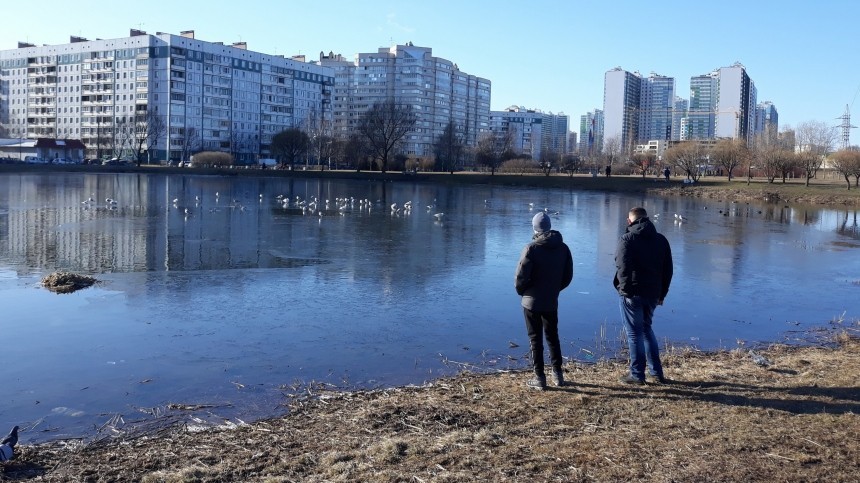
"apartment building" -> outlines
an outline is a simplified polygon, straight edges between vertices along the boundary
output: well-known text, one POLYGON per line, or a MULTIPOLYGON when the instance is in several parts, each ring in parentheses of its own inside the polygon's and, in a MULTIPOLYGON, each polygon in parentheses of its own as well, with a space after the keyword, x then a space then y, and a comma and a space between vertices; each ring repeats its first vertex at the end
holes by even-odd
POLYGON ((130 126, 154 131, 154 124, 164 135, 147 137, 146 151, 150 160, 180 160, 201 149, 231 152, 239 164, 249 164, 268 154, 272 136, 288 127, 300 127, 311 117, 330 118, 334 72, 328 67, 249 50, 244 42, 226 44, 195 39, 194 31, 186 31, 178 35, 131 30, 128 37, 108 40, 71 37, 68 44, 39 46, 22 42, 16 49, 0 50, 0 121, 10 136, 22 138, 46 137, 80 139, 87 147, 87 156, 127 155, 132 150, 126 137, 130 126))
POLYGON ((600 146, 602 151, 607 142, 617 143, 623 151, 630 152, 639 138, 639 121, 642 78, 638 72, 632 73, 624 70, 619 66, 605 73, 603 115, 604 113, 604 133, 603 142, 600 146))
POLYGON ((754 131, 754 135, 760 135, 767 132, 776 134, 779 130, 778 113, 776 106, 770 101, 765 101, 757 104, 756 109, 756 118, 754 131))
POLYGON ((512 132, 513 150, 519 154, 528 155, 533 159, 540 160, 548 153, 555 155, 568 153, 568 131, 569 121, 567 116, 562 113, 557 114, 545 113, 540 110, 527 108, 519 106, 512 106, 503 111, 490 111, 490 124, 493 132, 512 132))
POLYGON ((583 114, 580 119, 579 144, 579 153, 584 156, 598 154, 601 152, 603 141, 603 132, 604 120, 603 111, 599 109, 583 114))
POLYGON ((718 70, 719 86, 719 93, 715 124, 715 138, 741 139, 748 143, 752 141, 756 122, 757 90, 742 64, 736 63, 728 67, 723 67, 718 70))
POLYGON ((401 105, 410 106, 417 118, 416 126, 404 141, 405 154, 412 156, 429 156, 433 154, 433 145, 449 123, 453 123, 454 129, 468 146, 474 146, 480 134, 490 130, 490 107, 491 81, 465 73, 453 61, 433 56, 430 48, 415 46, 410 42, 404 45, 395 45, 389 48, 379 48, 377 52, 357 54, 352 62, 338 54, 320 54, 320 65, 333 70, 334 79, 333 114, 333 132, 340 137, 353 131, 364 113, 375 103, 390 100, 401 105))
POLYGON ((675 81, 673 77, 662 76, 652 72, 647 78, 636 72, 632 73, 617 67, 605 73, 604 101, 605 125, 604 139, 614 138, 618 139, 620 148, 625 152, 632 152, 635 145, 652 140, 672 140, 674 101, 675 103, 675 81))

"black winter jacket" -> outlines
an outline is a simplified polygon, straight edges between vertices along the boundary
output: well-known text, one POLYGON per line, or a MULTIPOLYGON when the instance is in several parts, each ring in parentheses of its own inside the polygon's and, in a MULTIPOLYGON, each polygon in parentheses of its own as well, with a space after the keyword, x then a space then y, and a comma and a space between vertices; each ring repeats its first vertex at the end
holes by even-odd
POLYGON ((572 255, 560 232, 553 230, 535 234, 532 241, 523 250, 520 257, 515 278, 515 287, 517 292, 522 298, 522 306, 530 311, 539 312, 550 312, 558 310, 558 294, 571 283, 573 274, 573 266, 572 255))
POLYGON ((628 226, 626 232, 620 237, 615 256, 615 261, 617 270, 613 283, 619 294, 629 297, 638 296, 663 300, 667 295, 673 274, 673 265, 670 245, 665 237, 657 231, 653 224, 648 218, 644 217, 637 220, 628 226))

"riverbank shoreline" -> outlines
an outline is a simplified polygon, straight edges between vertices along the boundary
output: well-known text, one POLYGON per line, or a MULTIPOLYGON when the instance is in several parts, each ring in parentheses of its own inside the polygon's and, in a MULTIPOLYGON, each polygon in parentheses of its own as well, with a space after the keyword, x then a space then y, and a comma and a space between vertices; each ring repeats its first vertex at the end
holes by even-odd
POLYGON ((860 433, 860 326, 855 322, 831 334, 822 344, 799 346, 776 344, 756 352, 770 362, 763 368, 745 348, 704 353, 690 348, 667 348, 663 357, 670 385, 631 386, 617 381, 626 368, 622 362, 606 360, 595 364, 569 363, 564 368, 571 385, 540 392, 526 388, 527 372, 465 373, 421 386, 350 392, 328 391, 323 387, 293 395, 286 415, 228 429, 193 430, 189 425, 173 425, 150 434, 92 442, 56 442, 31 446, 20 444, 15 459, 4 464, 0 481, 166 481, 217 482, 240 481, 280 482, 295 481, 737 481, 852 481, 860 464, 860 443, 853 435, 860 433))
POLYGON ((704 177, 694 184, 684 183, 683 178, 676 177, 667 182, 661 178, 635 176, 605 176, 554 174, 547 176, 540 174, 515 174, 468 172, 445 173, 435 172, 386 172, 343 170, 292 170, 245 168, 186 168, 144 165, 140 167, 134 166, 42 165, 14 164, 0 164, 0 173, 42 173, 47 172, 171 174, 240 177, 260 177, 306 179, 369 180, 391 182, 434 183, 460 185, 464 184, 568 189, 573 190, 627 193, 646 193, 667 197, 685 196, 728 201, 799 204, 821 207, 860 207, 860 190, 853 185, 849 191, 844 181, 835 179, 821 180, 813 179, 807 188, 803 180, 794 179, 769 183, 764 179, 755 178, 748 183, 745 178, 735 178, 730 182, 724 177, 704 177))

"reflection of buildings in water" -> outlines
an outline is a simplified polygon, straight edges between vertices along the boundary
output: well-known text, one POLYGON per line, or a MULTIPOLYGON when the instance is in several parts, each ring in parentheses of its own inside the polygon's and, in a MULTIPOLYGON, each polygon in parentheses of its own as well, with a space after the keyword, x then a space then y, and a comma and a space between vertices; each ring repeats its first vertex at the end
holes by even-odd
POLYGON ((19 182, 7 184, 8 223, 7 230, 8 256, 11 263, 25 267, 48 270, 63 269, 95 273, 123 268, 130 260, 143 259, 146 246, 142 241, 146 230, 134 230, 133 220, 129 219, 126 209, 113 208, 104 201, 106 192, 113 195, 132 179, 121 180, 115 179, 118 183, 105 183, 103 176, 23 176, 10 178, 19 182))
POLYGON ((471 202, 465 191, 413 185, 391 187, 381 183, 295 182, 291 180, 206 178, 189 176, 103 175, 23 176, 20 183, 9 183, 8 200, 29 200, 25 207, 16 201, 10 207, 3 235, 11 264, 44 270, 65 269, 90 273, 121 272, 216 270, 259 268, 298 268, 311 265, 324 265, 332 268, 314 271, 315 276, 362 280, 389 279, 392 287, 413 286, 440 272, 440 267, 475 265, 483 262, 486 226, 481 217, 462 208, 471 202), (417 206, 409 216, 389 217, 378 204, 371 214, 359 212, 358 206, 342 216, 330 209, 324 216, 288 214, 275 201, 276 194, 327 199, 343 196, 404 201, 412 199, 417 206), (458 217, 469 217, 469 223, 437 224, 422 206, 437 197, 440 211, 458 212, 458 217), (106 197, 118 200, 115 209, 104 201, 106 197), (94 203, 81 203, 92 196, 94 203))

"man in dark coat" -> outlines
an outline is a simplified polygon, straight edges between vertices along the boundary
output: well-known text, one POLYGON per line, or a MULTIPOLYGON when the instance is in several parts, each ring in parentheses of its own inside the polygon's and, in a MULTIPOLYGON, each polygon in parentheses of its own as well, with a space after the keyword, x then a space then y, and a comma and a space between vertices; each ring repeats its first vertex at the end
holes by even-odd
POLYGON ((534 233, 532 240, 522 251, 516 272, 515 283, 516 292, 522 297, 521 304, 523 308, 526 326, 530 342, 532 360, 535 377, 528 381, 528 386, 543 391, 546 387, 546 377, 544 371, 543 334, 545 334, 552 366, 554 383, 558 386, 564 385, 561 350, 558 332, 558 294, 571 283, 573 274, 573 264, 571 252, 558 231, 551 229, 551 221, 547 213, 541 212, 534 216, 532 222, 534 233))
POLYGON ((659 347, 652 328, 652 317, 657 305, 662 305, 668 292, 673 274, 673 265, 670 245, 665 237, 656 231, 644 208, 636 207, 629 211, 627 221, 628 225, 626 231, 620 238, 615 256, 616 272, 613 283, 620 296, 620 307, 630 353, 630 372, 621 379, 624 383, 643 384, 645 380, 646 361, 651 376, 655 382, 666 383, 659 355, 659 347))

